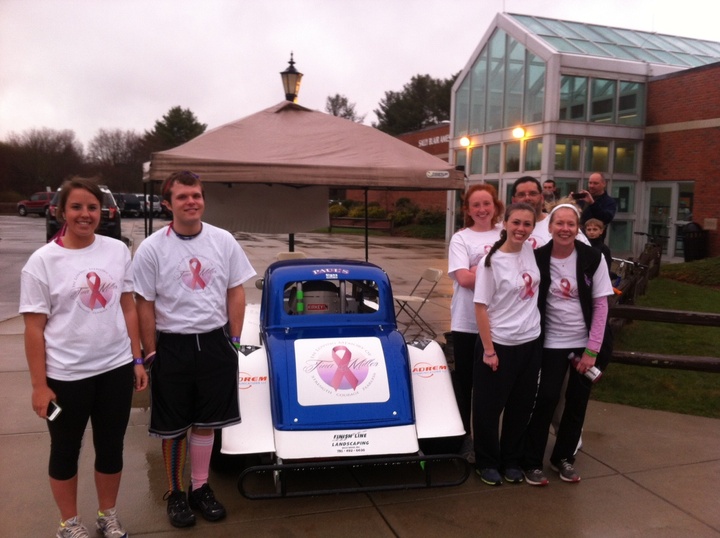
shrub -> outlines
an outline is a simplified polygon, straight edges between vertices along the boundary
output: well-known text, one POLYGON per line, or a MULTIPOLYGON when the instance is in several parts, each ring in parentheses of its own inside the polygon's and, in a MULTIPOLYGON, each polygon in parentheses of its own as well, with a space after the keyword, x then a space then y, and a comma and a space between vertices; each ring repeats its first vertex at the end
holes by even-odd
POLYGON ((348 213, 348 209, 340 204, 334 204, 329 207, 329 215, 331 218, 340 217, 345 217, 348 213))
POLYGON ((416 217, 416 222, 421 225, 434 225, 446 222, 445 221, 445 212, 440 210, 426 210, 424 209, 419 211, 416 217))

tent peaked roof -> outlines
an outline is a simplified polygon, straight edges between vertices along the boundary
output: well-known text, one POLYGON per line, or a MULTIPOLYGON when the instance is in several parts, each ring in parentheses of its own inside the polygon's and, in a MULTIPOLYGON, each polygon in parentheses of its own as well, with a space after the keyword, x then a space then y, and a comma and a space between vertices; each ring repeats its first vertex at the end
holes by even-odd
POLYGON ((160 181, 176 170, 190 170, 200 175, 204 182, 281 184, 292 185, 320 185, 329 187, 416 190, 446 190, 463 188, 463 174, 444 161, 376 129, 325 113, 308 109, 288 101, 209 131, 178 147, 152 155, 149 180, 160 181))

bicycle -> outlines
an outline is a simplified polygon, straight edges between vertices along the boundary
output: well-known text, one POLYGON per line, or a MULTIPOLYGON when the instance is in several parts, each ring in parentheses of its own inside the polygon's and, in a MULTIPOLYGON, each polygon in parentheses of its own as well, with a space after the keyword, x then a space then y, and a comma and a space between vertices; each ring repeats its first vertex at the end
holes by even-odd
POLYGON ((644 232, 634 232, 635 235, 642 235, 647 237, 647 243, 638 257, 638 261, 649 266, 648 274, 648 278, 652 279, 659 276, 663 247, 661 240, 668 240, 670 236, 666 236, 644 232))
POLYGON ((621 304, 634 305, 636 297, 645 293, 647 282, 647 278, 648 266, 632 259, 626 259, 613 257, 611 275, 614 290, 616 290, 616 294, 611 299, 611 305, 617 303, 621 304))

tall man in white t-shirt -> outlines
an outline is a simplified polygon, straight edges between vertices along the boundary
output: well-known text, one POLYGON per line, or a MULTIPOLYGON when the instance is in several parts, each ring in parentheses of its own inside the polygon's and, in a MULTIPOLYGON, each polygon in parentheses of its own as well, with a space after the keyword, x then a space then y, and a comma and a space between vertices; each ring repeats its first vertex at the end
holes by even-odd
POLYGON ((194 508, 209 522, 226 517, 226 511, 207 483, 215 429, 238 423, 241 419, 238 404, 238 348, 245 311, 245 295, 243 284, 256 274, 240 246, 229 232, 201 222, 205 204, 203 188, 198 176, 190 172, 175 172, 166 179, 162 187, 163 203, 173 214, 172 222, 143 241, 135 254, 133 269, 141 336, 147 362, 151 362, 152 401, 150 434, 161 438, 163 454, 168 478, 167 511, 171 524, 177 528, 195 525, 194 508), (191 486, 187 496, 183 486, 183 472, 188 444, 191 467, 191 486))

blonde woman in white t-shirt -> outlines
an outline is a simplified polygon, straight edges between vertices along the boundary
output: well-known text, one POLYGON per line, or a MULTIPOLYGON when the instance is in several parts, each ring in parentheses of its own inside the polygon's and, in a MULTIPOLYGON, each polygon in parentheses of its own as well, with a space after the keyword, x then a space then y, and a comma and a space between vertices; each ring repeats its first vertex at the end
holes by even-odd
POLYGON ((505 212, 504 227, 500 239, 481 262, 477 269, 474 299, 478 330, 483 349, 478 348, 473 382, 473 427, 476 472, 484 483, 495 486, 501 485, 503 476, 509 483, 520 483, 525 479, 521 469, 522 445, 525 429, 531 415, 537 386, 541 355, 540 328, 540 317, 537 307, 537 291, 539 283, 539 274, 531 246, 527 241, 534 228, 535 212, 531 206, 521 203, 510 205, 505 212), (498 434, 501 413, 503 417, 502 435, 498 434))
POLYGON ((32 405, 39 418, 46 418, 51 440, 49 471, 50 486, 62 518, 56 536, 60 538, 90 536, 78 517, 77 503, 79 454, 88 420, 92 423, 92 437, 95 450, 95 483, 98 501, 97 530, 106 537, 126 536, 115 509, 123 463, 123 441, 129 418, 133 391, 146 389, 148 379, 140 353, 139 329, 133 297, 130 252, 121 241, 94 234, 100 220, 103 194, 92 180, 76 177, 62 185, 57 212, 66 224, 53 240, 33 253, 22 271, 20 308, 25 324, 25 349, 32 386, 32 405), (49 408, 56 403, 62 411, 53 418, 49 408))
POLYGON ((473 366, 478 338, 473 298, 477 265, 499 239, 502 227, 500 223, 504 210, 504 204, 498 199, 496 190, 491 184, 477 184, 470 187, 463 197, 464 227, 453 235, 450 242, 448 256, 448 275, 453 281, 453 295, 451 303, 451 325, 454 361, 454 374, 453 378, 455 393, 466 434, 461 451, 470 461, 474 461, 470 422, 472 399, 473 366))

